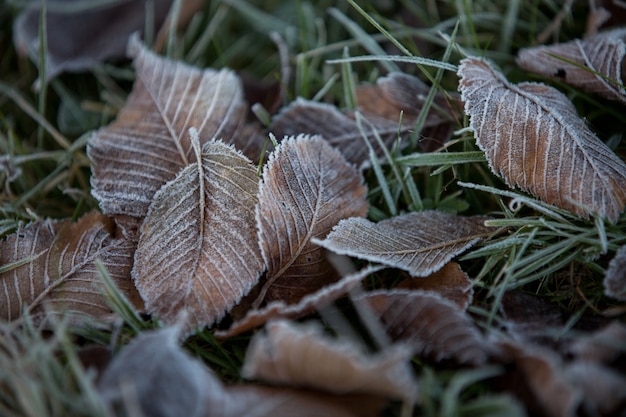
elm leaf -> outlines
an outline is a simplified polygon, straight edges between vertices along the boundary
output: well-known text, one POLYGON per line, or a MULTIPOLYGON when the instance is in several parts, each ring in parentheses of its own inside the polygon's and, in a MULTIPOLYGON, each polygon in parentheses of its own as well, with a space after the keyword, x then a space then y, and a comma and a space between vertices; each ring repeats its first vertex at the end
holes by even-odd
POLYGON ((142 46, 137 38, 133 37, 129 43, 129 53, 133 55, 136 69, 136 81, 125 105, 113 123, 95 132, 89 139, 87 152, 92 162, 92 194, 98 199, 102 211, 107 214, 126 215, 141 218, 145 216, 154 195, 165 183, 173 179, 181 169, 193 162, 195 157, 187 134, 188 128, 195 127, 203 141, 222 138, 229 139, 242 122, 246 112, 239 79, 231 70, 199 69, 180 62, 175 62, 156 55, 142 46))
POLYGON ((343 254, 383 264, 408 271, 413 276, 425 277, 440 269, 455 256, 461 253, 492 232, 491 228, 484 226, 485 217, 464 217, 431 210, 420 212, 414 212, 398 216, 375 223, 363 218, 350 218, 340 221, 323 240, 315 239, 314 242, 336 253, 343 254))
POLYGON ((271 155, 264 169, 259 190, 259 202, 256 212, 259 245, 268 269, 268 282, 256 301, 282 299, 292 303, 325 285, 337 280, 338 276, 324 255, 323 249, 311 242, 312 238, 325 236, 338 221, 344 218, 365 215, 368 208, 364 180, 358 171, 348 163, 340 153, 321 138, 302 135, 285 139, 271 155))
MULTIPOLYGON (((190 327, 208 325, 219 319, 255 285, 264 268, 264 264, 257 246, 254 210, 257 200, 258 180, 255 167, 247 158, 230 146, 218 141, 206 142, 197 162, 188 166, 157 192, 142 226, 133 271, 134 280, 149 312, 155 314, 166 323, 173 323, 182 310, 188 310, 190 327)), ((194 138, 194 142, 199 148, 199 140, 194 138)))
POLYGON ((547 46, 538 46, 522 49, 518 52, 517 63, 522 68, 551 78, 560 80, 589 92, 598 94, 606 98, 626 104, 626 90, 624 86, 626 82, 625 66, 626 46, 626 29, 620 28, 593 35, 584 39, 579 39, 547 46))
POLYGON ((462 60, 458 73, 461 78, 459 86, 466 113, 470 116, 470 127, 474 130, 477 144, 484 152, 490 168, 494 173, 503 177, 509 186, 517 186, 546 202, 586 218, 592 213, 602 216, 615 223, 626 204, 626 164, 599 139, 592 133, 567 97, 554 88, 538 83, 511 84, 487 62, 478 58, 473 57, 462 60))
POLYGON ((89 213, 75 223, 68 220, 57 222, 44 220, 21 227, 0 244, 0 264, 14 267, 4 268, 0 275, 0 288, 3 296, 0 305, 0 319, 11 320, 18 318, 25 309, 38 317, 43 317, 44 313, 71 314, 76 317, 85 316, 104 318, 112 313, 99 290, 101 279, 95 263, 100 258, 115 283, 136 307, 141 307, 141 302, 130 277, 135 243, 122 237, 117 237, 112 220, 98 213, 89 213))

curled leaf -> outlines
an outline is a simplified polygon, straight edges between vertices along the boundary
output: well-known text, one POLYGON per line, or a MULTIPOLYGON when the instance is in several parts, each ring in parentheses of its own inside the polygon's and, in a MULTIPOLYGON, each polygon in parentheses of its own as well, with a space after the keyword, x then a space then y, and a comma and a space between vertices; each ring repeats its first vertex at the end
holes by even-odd
POLYGON ((70 221, 54 222, 47 220, 21 227, 0 244, 0 264, 6 268, 0 275, 3 298, 0 308, 0 317, 7 320, 17 319, 25 309, 36 315, 52 312, 95 317, 104 317, 112 312, 100 292, 101 278, 95 266, 96 260, 101 260, 117 286, 137 307, 141 304, 130 277, 135 244, 127 239, 116 237, 112 220, 100 214, 91 213, 84 216, 75 224, 70 221))
POLYGON ((488 349, 482 338, 481 334, 468 317, 456 305, 436 294, 429 292, 396 289, 391 291, 381 290, 367 293, 357 299, 366 302, 394 341, 402 341, 412 348, 417 355, 437 361, 451 359, 457 362, 480 366, 486 362, 488 349))
POLYGON ((620 28, 594 35, 584 39, 577 39, 569 42, 521 49, 518 54, 517 64, 524 69, 549 77, 560 80, 589 92, 626 104, 626 90, 624 86, 626 82, 626 64, 624 60, 626 53, 626 29, 620 28))
POLYGON ((492 229, 483 225, 485 217, 462 217, 436 211, 425 211, 409 213, 375 223, 363 218, 350 218, 340 221, 323 240, 315 239, 314 242, 334 252, 372 261, 408 271, 411 275, 423 277, 437 271, 457 255, 468 249, 482 238, 490 234, 492 229))
POLYGON ((356 344, 329 339, 318 327, 292 324, 286 321, 280 320, 267 324, 266 329, 267 334, 257 333, 250 343, 242 372, 244 377, 260 379, 277 384, 316 388, 335 393, 364 393, 391 398, 412 399, 417 393, 417 384, 408 365, 411 356, 410 351, 406 346, 400 345, 392 347, 376 355, 367 355, 361 352, 356 344))
POLYGON ((254 210, 257 200, 258 181, 255 168, 248 159, 233 148, 216 140, 205 144, 200 160, 186 168, 157 192, 142 226, 133 271, 135 282, 149 312, 169 323, 173 322, 181 310, 189 311, 189 324, 193 326, 208 325, 219 319, 254 286, 265 267, 256 243, 256 230, 254 220, 254 210))
POLYGON ((313 293, 306 295, 296 304, 288 304, 281 300, 275 301, 258 310, 250 310, 243 319, 234 323, 227 331, 215 331, 216 337, 225 339, 260 326, 271 320, 282 319, 296 319, 311 313, 322 308, 345 295, 354 288, 358 287, 362 280, 383 268, 379 266, 370 266, 352 274, 343 277, 337 282, 326 286, 313 293))
POLYGON ((245 116, 245 108, 239 79, 232 71, 224 70, 201 69, 160 57, 149 51, 134 37, 129 44, 129 50, 134 59, 136 70, 136 81, 125 105, 113 123, 95 132, 90 138, 88 144, 88 155, 92 161, 92 193, 98 200, 103 213, 144 218, 155 193, 167 182, 173 179, 181 169, 193 162, 195 157, 187 133, 189 128, 196 127, 203 142, 216 138, 231 138, 245 116))
POLYGON ((259 190, 259 202, 256 212, 259 245, 268 269, 268 281, 259 300, 264 298, 268 301, 279 299, 292 303, 325 285, 337 280, 336 272, 326 259, 322 248, 312 243, 310 239, 325 236, 340 219, 355 216, 364 216, 368 207, 363 179, 359 172, 346 161, 340 153, 319 137, 300 136, 284 139, 273 153, 263 171, 262 181, 259 190))
POLYGON ((551 87, 535 83, 511 84, 486 61, 476 58, 465 58, 459 67, 458 74, 461 78, 459 86, 465 106, 465 111, 470 117, 470 125, 474 130, 477 143, 484 152, 491 170, 504 178, 508 185, 517 186, 547 202, 586 218, 592 213, 608 218, 612 222, 616 222, 626 203, 626 164, 589 130, 584 121, 579 118, 573 105, 563 94, 551 87))

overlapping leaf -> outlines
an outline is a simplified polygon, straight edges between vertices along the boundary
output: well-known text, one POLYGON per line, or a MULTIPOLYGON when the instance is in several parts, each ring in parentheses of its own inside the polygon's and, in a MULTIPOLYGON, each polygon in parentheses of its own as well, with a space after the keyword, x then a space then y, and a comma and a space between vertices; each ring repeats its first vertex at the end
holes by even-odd
POLYGON ((394 341, 401 341, 405 342, 414 349, 415 354, 436 361, 447 359, 452 359, 460 363, 465 363, 475 365, 483 365, 487 359, 488 347, 483 341, 480 333, 466 314, 454 304, 438 295, 430 292, 397 289, 392 291, 381 290, 367 293, 358 299, 366 302, 394 341))
POLYGON ((362 218, 350 218, 341 221, 324 240, 315 239, 314 242, 334 252, 385 264, 386 265, 406 270, 414 276, 427 276, 441 268, 455 256, 466 250, 482 238, 490 234, 491 228, 484 226, 485 217, 462 217, 436 211, 415 212, 374 223, 362 218))
MULTIPOLYGON (((369 161, 369 149, 364 141, 366 137, 379 157, 383 157, 383 152, 374 136, 373 129, 380 136, 387 147, 391 148, 397 140, 398 132, 405 137, 413 127, 424 105, 424 98, 428 93, 429 87, 416 77, 400 73, 393 73, 379 79, 375 85, 364 84, 357 88, 357 108, 369 122, 357 123, 353 112, 343 112, 334 106, 328 104, 298 99, 282 110, 273 120, 270 130, 279 138, 296 135, 303 133, 320 135, 332 145, 339 149, 350 162, 361 165, 369 161)), ((444 115, 442 111, 431 110, 425 120, 423 135, 426 139, 423 143, 426 148, 431 148, 446 141, 450 134, 452 125, 449 114, 444 115)), ((450 106, 442 95, 437 95, 436 102, 439 107, 448 110, 450 106)), ((407 145, 408 141, 402 141, 401 146, 407 145)))
POLYGON ((0 243, 0 265, 8 268, 0 274, 2 300, 0 307, 0 317, 7 320, 17 319, 25 309, 37 315, 52 312, 62 313, 69 312, 96 317, 102 317, 112 312, 99 291, 101 284, 101 277, 95 266, 96 260, 101 259, 118 288, 138 307, 141 303, 131 280, 130 274, 135 244, 126 239, 115 237, 111 220, 100 214, 92 213, 85 216, 76 224, 68 220, 56 223, 48 220, 38 222, 19 228, 17 232, 0 243))
POLYGON ((200 326, 210 324, 217 320, 255 285, 265 266, 257 245, 254 211, 257 200, 258 179, 255 168, 248 159, 233 148, 217 140, 205 144, 200 160, 186 168, 157 192, 142 226, 133 271, 133 277, 149 311, 166 322, 173 322, 181 310, 189 310, 190 324, 200 326))
POLYGON ((622 86, 626 85, 626 64, 624 60, 626 53, 626 29, 622 28, 600 33, 581 40, 577 39, 569 42, 545 46, 539 46, 521 49, 518 54, 517 61, 518 65, 527 70, 549 77, 562 80, 586 91, 626 104, 626 89, 622 86))
POLYGON ((592 212, 616 222, 626 203, 626 164, 589 130, 584 121, 578 117, 572 104, 564 95, 551 87, 534 83, 511 84, 486 61, 476 58, 465 58, 459 67, 458 74, 461 78, 459 86, 465 106, 465 111, 470 117, 470 126, 474 129, 477 143, 484 152, 493 172, 503 177, 510 186, 518 186, 547 202, 586 218, 592 212))
POLYGON ((277 150, 272 153, 263 171, 262 182, 259 188, 259 202, 256 212, 256 219, 258 227, 258 242, 268 269, 268 281, 261 296, 268 301, 279 299, 289 303, 295 303, 304 296, 336 280, 337 274, 327 260, 321 247, 310 242, 312 238, 325 236, 338 221, 347 217, 364 216, 367 210, 366 188, 363 184, 363 178, 355 168, 349 165, 340 153, 319 137, 298 136, 283 140, 277 150))
POLYGON ((267 324, 266 329, 267 334, 259 333, 251 340, 242 372, 243 377, 261 379, 272 383, 314 388, 336 393, 362 393, 393 398, 414 399, 419 389, 408 365, 411 356, 409 347, 402 345, 394 346, 375 355, 365 355, 356 344, 330 339, 324 335, 321 329, 311 326, 300 326, 281 320, 267 324))
POLYGON ((136 38, 131 38, 129 50, 134 57, 137 76, 133 89, 124 107, 112 124, 95 132, 88 142, 88 154, 92 162, 92 193, 99 201, 102 211, 109 214, 121 214, 141 218, 145 215, 155 193, 167 182, 173 179, 181 169, 194 161, 195 156, 188 138, 188 128, 196 127, 203 142, 216 138, 230 139, 242 121, 245 111, 239 79, 229 70, 198 69, 180 62, 174 62, 158 56, 144 48, 136 38))

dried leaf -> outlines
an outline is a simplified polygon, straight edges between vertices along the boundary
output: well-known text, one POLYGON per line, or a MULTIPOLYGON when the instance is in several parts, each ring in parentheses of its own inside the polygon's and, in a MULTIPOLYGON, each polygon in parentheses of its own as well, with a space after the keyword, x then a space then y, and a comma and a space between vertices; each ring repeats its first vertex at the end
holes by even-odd
POLYGON ((524 69, 549 77, 560 80, 589 92, 626 104, 626 90, 623 86, 626 82, 626 64, 624 60, 626 53, 626 29, 620 28, 594 35, 583 40, 577 39, 569 42, 521 49, 518 53, 517 64, 524 69))
POLYGON ((503 377, 503 383, 512 386, 522 398, 529 411, 530 415, 544 415, 550 417, 574 417, 582 398, 580 391, 571 385, 566 378, 559 358, 551 351, 502 340, 499 344, 505 362, 512 362, 509 366, 510 372, 503 377))
POLYGON ((582 392, 582 409, 587 416, 616 416, 626 408, 626 378, 621 374, 611 369, 596 363, 577 361, 566 366, 564 370, 565 377, 571 384, 582 392))
POLYGON ((119 288, 137 307, 141 304, 131 280, 130 273, 135 244, 127 239, 114 237, 112 220, 95 212, 83 216, 77 224, 66 221, 55 223, 49 220, 38 222, 19 228, 17 232, 0 244, 0 265, 8 265, 16 263, 15 267, 0 273, 0 280, 4 297, 3 301, 0 305, 0 317, 7 320, 13 320, 19 317, 25 308, 36 315, 52 312, 97 317, 104 317, 112 312, 100 292, 101 278, 95 266, 96 259, 100 259, 119 288))
POLYGON ((365 301, 373 311, 393 340, 407 343, 417 355, 436 361, 451 359, 459 363, 469 364, 478 366, 484 364, 487 358, 488 348, 483 341, 483 337, 469 318, 456 305, 436 294, 429 292, 396 289, 391 291, 381 290, 368 293, 357 299, 365 301))
MULTIPOLYGON (((80 71, 94 67, 100 62, 107 59, 124 57, 129 36, 134 32, 143 31, 146 23, 146 4, 132 0, 118 0, 103 2, 83 2, 79 4, 73 0, 48 0, 46 6, 46 79, 50 80, 64 71, 80 71)), ((35 1, 15 19, 13 31, 16 48, 22 55, 29 55, 35 59, 38 57, 41 2, 35 1)), ((159 28, 165 19, 171 4, 172 0, 154 0, 151 4, 151 11, 155 28, 159 28)))
POLYGON ((270 303, 263 308, 258 310, 250 310, 242 320, 235 322, 227 331, 215 331, 215 336, 221 339, 229 338, 262 325, 271 320, 281 319, 296 319, 304 316, 322 308, 345 295, 354 288, 359 286, 362 280, 372 274, 382 269, 380 266, 371 266, 352 274, 347 275, 337 282, 324 287, 313 293, 305 296, 296 304, 290 305, 280 300, 270 303))
POLYGON ((186 309, 190 314, 190 326, 202 326, 210 324, 219 319, 255 285, 265 266, 257 245, 254 212, 257 201, 258 180, 255 166, 235 149, 218 141, 205 143, 200 163, 189 165, 156 193, 142 227, 133 270, 133 277, 149 311, 168 323, 173 322, 181 310, 186 309))
POLYGON ((408 365, 411 356, 410 351, 406 346, 400 345, 394 346, 376 355, 367 355, 361 352, 358 346, 352 343, 330 339, 318 327, 310 325, 296 325, 286 321, 280 320, 266 324, 266 333, 257 333, 250 343, 241 375, 247 378, 261 379, 272 383, 315 388, 335 393, 360 393, 402 399, 414 399, 417 393, 417 384, 408 365))
MULTIPOLYGON (((391 136, 386 136, 386 143, 396 139, 399 132, 404 138, 409 133, 414 133, 413 128, 423 110, 425 98, 429 93, 430 88, 418 78, 404 73, 394 72, 384 77, 378 78, 375 85, 362 84, 356 88, 357 109, 374 124, 379 132, 384 132, 390 129, 395 129, 391 136), (399 120, 403 120, 400 127, 399 120)), ((452 132, 454 119, 458 120, 463 118, 455 108, 462 108, 455 97, 451 103, 447 96, 439 92, 435 96, 434 105, 430 110, 425 120, 420 136, 420 144, 424 150, 430 151, 440 146, 449 139, 452 132)))
POLYGON ((263 171, 262 183, 259 188, 259 202, 256 212, 259 245, 268 269, 267 297, 262 293, 259 299, 272 300, 285 300, 289 303, 295 303, 305 295, 337 280, 336 273, 324 255, 323 249, 311 242, 312 238, 325 236, 340 219, 355 216, 364 216, 368 208, 364 180, 358 171, 347 163, 340 153, 319 137, 301 136, 283 140, 277 150, 271 154, 268 162, 263 171))
POLYGON ((614 257, 610 262, 603 282, 605 295, 622 301, 626 301, 626 245, 622 245, 616 253, 614 257))
POLYGON ((457 71, 461 79, 459 87, 465 106, 465 111, 470 117, 470 126, 474 129, 477 143, 485 153, 489 165, 493 172, 504 177, 508 185, 520 187, 548 203, 570 211, 587 219, 590 213, 596 213, 615 223, 626 204, 626 164, 589 130, 568 99, 554 88, 536 83, 511 84, 485 61, 477 58, 465 58, 457 71))
POLYGON ((230 138, 241 123, 246 111, 239 80, 233 72, 226 70, 199 69, 158 56, 144 48, 135 36, 130 42, 129 51, 134 56, 137 76, 133 89, 125 105, 113 123, 95 132, 89 140, 87 153, 92 161, 92 193, 99 201, 102 211, 108 214, 119 214, 137 217, 144 217, 156 191, 177 175, 180 170, 194 161, 195 156, 188 138, 188 128, 196 127, 204 143, 213 138, 230 138))
POLYGON ((351 218, 343 220, 336 225, 324 240, 315 239, 314 242, 334 252, 372 261, 408 271, 413 276, 425 277, 440 269, 454 257, 466 250, 484 237, 490 234, 492 229, 483 225, 485 217, 462 217, 436 211, 411 212, 410 213, 374 223, 362 218, 351 218))
POLYGON ((621 0, 590 0, 589 2, 590 10, 587 17, 586 34, 591 35, 596 34, 599 29, 622 25, 626 18, 626 4, 621 0))
POLYGON ((472 283, 466 273, 461 269, 460 265, 454 262, 449 262, 439 270, 423 278, 408 278, 399 283, 396 287, 397 289, 418 290, 426 292, 433 292, 455 303, 461 310, 465 311, 471 303, 473 298, 473 294, 472 283))
MULTIPOLYGON (((222 389, 220 382, 212 376, 202 363, 186 354, 178 345, 180 328, 166 328, 158 331, 145 332, 130 342, 112 362, 102 375, 97 388, 105 404, 119 412, 126 409, 129 415, 141 415, 155 417, 202 417, 206 415, 206 404, 213 398, 219 399, 222 389)), ((127 415, 120 413, 116 415, 127 415)))
MULTIPOLYGON (((369 151, 362 134, 356 122, 347 116, 334 106, 329 104, 310 101, 299 98, 277 113, 273 120, 270 131, 278 138, 301 134, 320 135, 333 146, 340 150, 343 155, 349 162, 359 165, 369 162, 369 151)), ((387 126, 386 131, 380 132, 381 136, 387 137, 394 134, 393 140, 386 143, 391 146, 398 130, 397 124, 391 127, 387 126)), ((362 126, 367 135, 371 137, 371 129, 366 126, 362 126)), ((371 141, 374 147, 378 148, 375 141, 371 141)), ((379 149, 379 156, 383 156, 379 149)))

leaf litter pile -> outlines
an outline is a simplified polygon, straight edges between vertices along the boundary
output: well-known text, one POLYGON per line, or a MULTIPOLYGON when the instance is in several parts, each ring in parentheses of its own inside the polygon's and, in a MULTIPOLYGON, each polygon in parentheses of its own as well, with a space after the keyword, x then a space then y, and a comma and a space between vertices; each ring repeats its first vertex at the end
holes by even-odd
MULTIPOLYGON (((40 363, 40 349, 54 349, 53 358, 80 376, 79 391, 101 416, 287 416, 478 415, 614 416, 626 409, 626 327, 622 322, 626 297, 626 168, 615 139, 599 138, 571 99, 579 89, 624 110, 625 29, 600 29, 612 12, 595 5, 584 39, 520 49, 515 66, 540 75, 545 82, 510 81, 492 59, 468 52, 455 43, 458 25, 442 37, 461 54, 456 65, 446 61, 412 61, 439 69, 436 84, 447 69, 456 81, 457 91, 432 87, 414 75, 417 67, 405 67, 352 86, 353 103, 345 107, 311 98, 282 99, 263 123, 255 119, 243 79, 232 70, 195 66, 153 51, 130 29, 122 40, 135 69, 132 90, 112 121, 84 136, 91 194, 98 207, 76 219, 33 218, 6 229, 0 245, 0 302, 2 369, 26 370, 40 363), (423 178, 441 182, 434 193, 420 188, 423 178), (81 339, 80 351, 68 347, 71 331, 81 339), (578 310, 568 311, 566 297, 579 300, 578 310), (37 339, 44 348, 30 347, 25 335, 37 339), (220 366, 230 369, 230 376, 220 377, 220 366), (486 195, 498 203, 483 204, 486 195)), ((0 415, 28 416, 25 387, 11 385, 9 375, 0 380, 0 415)), ((89 67, 89 61, 111 58, 114 53, 63 61, 50 47, 50 72, 37 82, 45 83, 64 70, 89 67)), ((7 153, 0 161, 5 196, 22 174, 7 153)), ((27 49, 25 26, 16 26, 16 43, 27 49)), ((40 394, 56 415, 67 409, 40 394)), ((338 64, 348 69, 357 63, 345 59, 338 64)))

